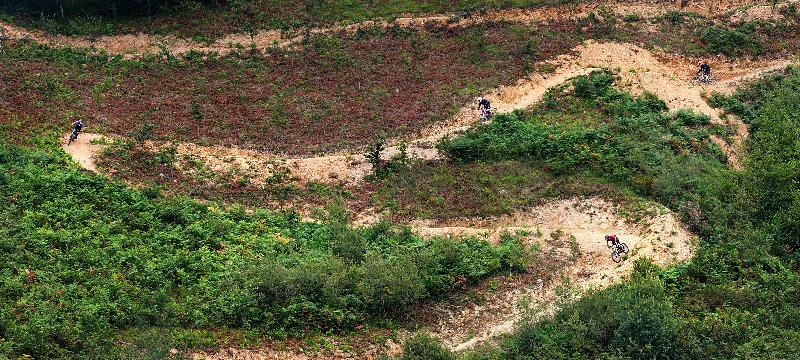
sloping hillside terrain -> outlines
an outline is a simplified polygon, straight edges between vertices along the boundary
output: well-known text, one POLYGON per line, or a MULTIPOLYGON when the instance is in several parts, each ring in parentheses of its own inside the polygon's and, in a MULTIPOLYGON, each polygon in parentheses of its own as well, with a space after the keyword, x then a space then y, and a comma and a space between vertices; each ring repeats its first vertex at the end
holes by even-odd
POLYGON ((796 63, 800 14, 795 1, 573 1, 347 2, 225 1, 88 1, 78 5, 53 1, 0 4, 0 247, 0 356, 14 358, 377 359, 490 359, 791 358, 800 351, 800 274, 797 179, 800 72, 796 63), (615 262, 605 236, 615 233, 628 247, 615 262), (481 120, 474 100, 480 95, 491 101, 495 116, 481 120), (695 78, 701 61, 712 66, 712 82, 695 78), (69 141, 71 123, 80 117, 86 125, 75 141, 69 141))

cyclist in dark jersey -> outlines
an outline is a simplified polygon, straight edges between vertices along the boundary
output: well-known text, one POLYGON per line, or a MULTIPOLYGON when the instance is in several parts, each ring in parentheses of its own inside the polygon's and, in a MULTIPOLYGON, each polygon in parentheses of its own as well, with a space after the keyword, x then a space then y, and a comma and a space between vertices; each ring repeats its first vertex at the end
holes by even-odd
POLYGON ((710 76, 711 74, 711 69, 709 65, 704 61, 700 61, 702 62, 699 62, 699 72, 706 76, 710 76))
POLYGON ((491 109, 491 104, 489 100, 485 98, 481 97, 478 97, 477 100, 478 106, 478 110, 485 109, 491 109))
POLYGON ((81 132, 84 126, 84 125, 81 119, 79 119, 72 125, 72 129, 77 133, 81 132))

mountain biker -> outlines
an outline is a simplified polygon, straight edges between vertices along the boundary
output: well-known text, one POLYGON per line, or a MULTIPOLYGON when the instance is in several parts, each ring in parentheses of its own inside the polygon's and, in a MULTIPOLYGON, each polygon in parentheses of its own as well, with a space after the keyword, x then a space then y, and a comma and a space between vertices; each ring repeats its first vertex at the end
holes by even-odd
POLYGON ((610 247, 608 243, 611 242, 611 245, 618 245, 620 244, 620 240, 618 238, 615 234, 610 234, 612 235, 606 235, 605 238, 606 241, 608 246, 610 247))
POLYGON ((710 77, 711 73, 711 69, 709 65, 704 61, 699 61, 698 63, 699 69, 698 74, 702 74, 706 77, 710 77))
POLYGON ((72 127, 73 131, 75 134, 75 138, 77 138, 78 132, 79 134, 82 130, 84 126, 82 119, 79 118, 78 120, 73 123, 72 127))
POLYGON ((491 109, 491 104, 489 100, 485 98, 481 97, 478 97, 476 100, 478 104, 478 110, 484 109, 488 110, 491 109))

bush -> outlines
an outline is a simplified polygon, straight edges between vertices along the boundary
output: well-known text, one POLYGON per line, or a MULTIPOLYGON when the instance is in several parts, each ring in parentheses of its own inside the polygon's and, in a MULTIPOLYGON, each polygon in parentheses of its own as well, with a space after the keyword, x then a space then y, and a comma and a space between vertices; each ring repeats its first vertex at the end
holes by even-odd
POLYGON ((672 310, 672 304, 668 301, 663 283, 657 276, 659 269, 647 260, 641 260, 636 263, 630 283, 615 285, 603 291, 591 294, 561 309, 554 319, 539 324, 523 323, 515 333, 510 350, 515 358, 570 358, 574 354, 582 354, 581 358, 596 358, 615 353, 625 358, 676 359, 688 357, 686 345, 679 342, 679 332, 682 326, 680 320, 672 310))
POLYGON ((448 350, 442 347, 436 339, 424 333, 420 333, 407 339, 403 347, 403 353, 400 357, 401 360, 455 360, 455 356, 448 350))
POLYGON ((707 28, 701 32, 700 37, 704 44, 708 52, 716 54, 724 54, 728 56, 736 56, 748 54, 751 55, 756 55, 760 53, 763 47, 762 41, 752 33, 733 29, 726 29, 714 26, 707 28))
POLYGON ((106 15, 115 16, 147 14, 152 12, 171 8, 184 2, 183 0, 161 0, 157 1, 139 0, 34 0, 32 1, 25 1, 9 2, 2 7, 7 10, 11 10, 17 13, 43 15, 59 16, 63 15, 67 16, 91 14, 92 15, 106 15))

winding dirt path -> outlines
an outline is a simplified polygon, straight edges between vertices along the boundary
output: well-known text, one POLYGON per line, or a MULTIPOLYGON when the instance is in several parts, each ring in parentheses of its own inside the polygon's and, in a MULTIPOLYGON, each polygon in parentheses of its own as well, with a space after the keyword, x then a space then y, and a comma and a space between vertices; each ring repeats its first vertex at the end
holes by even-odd
MULTIPOLYGON (((589 288, 602 288, 627 276, 636 257, 647 257, 664 266, 688 259, 693 251, 693 237, 668 210, 660 208, 643 223, 633 223, 621 216, 620 205, 598 198, 561 200, 506 216, 489 219, 459 219, 441 223, 418 221, 409 225, 421 236, 483 236, 495 242, 504 231, 532 234, 562 231, 566 238, 574 237, 574 241, 552 241, 534 235, 526 237, 530 243, 539 243, 543 251, 553 256, 571 259, 562 269, 562 274, 578 293, 589 288), (611 262, 602 236, 612 232, 618 234, 631 248, 630 257, 620 265, 611 262)), ((731 117, 724 119, 706 103, 703 95, 715 87, 694 86, 675 66, 661 61, 651 52, 630 44, 600 43, 589 41, 572 50, 575 55, 564 55, 548 62, 557 70, 551 74, 535 74, 512 85, 499 88, 487 95, 501 113, 534 106, 550 88, 599 68, 611 68, 620 76, 618 85, 634 93, 648 91, 657 95, 673 110, 688 108, 707 115, 716 123, 729 124, 731 117)), ((522 302, 541 304, 535 311, 540 317, 556 308, 558 299, 564 299, 557 282, 530 283, 498 291, 480 305, 434 305, 437 316, 421 330, 441 338, 450 349, 462 350, 493 339, 512 330, 514 325, 527 311, 516 305, 522 302)), ((252 171, 255 179, 265 179, 278 167, 286 167, 303 182, 318 181, 359 182, 371 169, 361 154, 340 154, 318 157, 289 159, 274 155, 232 148, 177 144, 178 155, 195 157, 216 171, 223 171, 232 164, 252 171)), ((441 157, 432 145, 441 138, 465 130, 475 122, 476 111, 467 105, 449 120, 425 131, 420 137, 409 141, 409 155, 420 159, 433 160, 441 157)), ((226 349, 216 353, 195 353, 196 358, 305 359, 320 358, 354 358, 350 353, 314 355, 290 351, 226 349)), ((82 166, 95 171, 91 158, 103 147, 89 142, 102 135, 84 133, 77 143, 64 148, 82 166)), ((718 72, 718 88, 735 84, 773 69, 777 64, 745 72, 718 72)), ((739 166, 734 147, 718 137, 715 141, 730 152, 731 167, 739 166)), ((375 346, 373 355, 360 354, 357 358, 376 358, 386 347, 397 348, 395 343, 383 343, 375 346)), ((386 157, 398 152, 398 146, 385 150, 386 157)), ((737 141, 744 141, 747 131, 736 136, 737 141)))
MULTIPOLYGON (((655 94, 666 103, 670 110, 689 109, 707 115, 713 123, 734 127, 732 144, 715 135, 711 138, 727 155, 732 168, 741 169, 739 158, 743 144, 747 137, 747 127, 733 116, 721 117, 719 111, 710 107, 704 97, 712 91, 730 93, 735 85, 787 65, 788 61, 766 64, 764 68, 748 69, 733 67, 733 72, 721 68, 717 73, 718 83, 711 86, 692 85, 684 68, 693 68, 681 63, 675 65, 662 62, 651 52, 634 45, 588 41, 572 50, 575 55, 563 55, 547 62, 557 70, 551 74, 534 74, 511 85, 501 87, 486 95, 501 113, 528 108, 536 104, 549 89, 564 83, 570 79, 601 68, 615 69, 621 80, 617 85, 635 94, 647 91, 655 94)), ((230 147, 202 146, 191 144, 177 144, 178 154, 182 157, 190 157, 201 161, 213 171, 223 172, 235 166, 256 183, 262 183, 275 173, 275 169, 287 169, 302 183, 315 182, 342 183, 351 185, 359 182, 370 172, 371 167, 363 154, 348 152, 304 158, 286 158, 279 155, 230 147)), ((442 157, 435 148, 436 142, 443 138, 466 130, 476 122, 477 112, 472 106, 465 106, 453 117, 424 131, 415 139, 406 139, 409 157, 424 160, 436 160, 442 157)), ((381 154, 387 159, 399 153, 398 139, 381 154)), ((90 147, 82 151, 97 151, 100 147, 90 147)), ((85 158, 86 154, 76 153, 76 157, 85 158)), ((93 165, 87 165, 91 170, 95 170, 93 165)), ((98 135, 84 134, 90 137, 98 135)))
MULTIPOLYGON (((636 259, 646 257, 663 267, 689 259, 694 252, 695 238, 669 210, 654 204, 649 205, 653 215, 638 223, 622 217, 619 205, 600 198, 577 198, 557 201, 506 216, 489 219, 459 219, 440 224, 424 221, 411 223, 416 232, 424 236, 482 236, 496 243, 503 232, 527 234, 528 243, 538 243, 548 257, 568 257, 567 266, 558 270, 578 294, 590 288, 603 288, 628 276, 636 259), (603 236, 614 233, 630 246, 629 258, 619 264, 612 262, 603 236), (561 241, 551 234, 562 231, 561 241)), ((439 311, 439 318, 423 330, 443 340, 444 344, 455 351, 463 350, 511 331, 527 310, 518 305, 524 303, 539 305, 535 312, 541 312, 559 298, 557 291, 560 281, 546 282, 539 281, 495 293, 482 304, 439 311)))
MULTIPOLYGON (((425 304, 424 313, 434 315, 421 329, 399 329, 397 337, 399 342, 420 330, 442 340, 450 350, 461 351, 486 342, 492 342, 502 335, 513 331, 516 324, 525 316, 545 317, 556 310, 560 302, 577 297, 589 289, 601 289, 628 277, 637 258, 649 258, 662 267, 688 260, 692 255, 697 244, 696 237, 687 230, 670 211, 656 204, 648 204, 651 216, 644 216, 638 223, 622 216, 622 209, 618 204, 599 198, 576 198, 557 201, 506 216, 488 219, 458 219, 439 224, 421 220, 411 224, 415 231, 422 236, 478 236, 497 242, 501 233, 508 232, 519 234, 527 244, 538 244, 543 261, 536 261, 537 266, 546 266, 554 274, 525 282, 512 282, 495 290, 484 291, 480 296, 485 300, 468 303, 439 303, 425 304), (615 232, 630 248, 628 256, 619 264, 613 262, 603 236, 615 232)), ((249 349, 226 349, 191 354, 196 359, 378 359, 384 353, 396 353, 400 346, 393 340, 379 341, 358 354, 338 350, 307 353, 299 350, 249 349)))
MULTIPOLYGON (((682 10, 709 16, 719 16, 746 7, 735 14, 735 19, 744 20, 780 15, 774 12, 764 12, 765 6, 752 6, 760 3, 769 5, 769 1, 721 0, 687 1, 611 1, 607 0, 568 6, 553 6, 531 9, 515 9, 495 10, 463 17, 457 14, 445 14, 399 18, 391 21, 373 20, 347 25, 337 25, 330 27, 308 29, 309 34, 329 34, 343 32, 352 32, 371 27, 385 28, 395 26, 403 28, 423 28, 427 26, 447 26, 453 28, 469 26, 486 22, 514 22, 528 24, 581 18, 602 8, 620 16, 633 13, 646 18, 661 16, 671 11, 682 10)), ((0 21, 0 32, 5 32, 8 39, 15 40, 28 39, 51 46, 61 47, 66 46, 98 49, 114 55, 123 55, 130 58, 159 54, 165 50, 174 55, 184 55, 190 52, 225 54, 242 49, 256 49, 261 51, 276 47, 292 47, 300 44, 305 37, 298 31, 286 32, 278 30, 263 30, 253 34, 236 33, 227 35, 208 44, 175 37, 146 34, 131 34, 95 37, 51 35, 40 31, 23 29, 0 21)))

